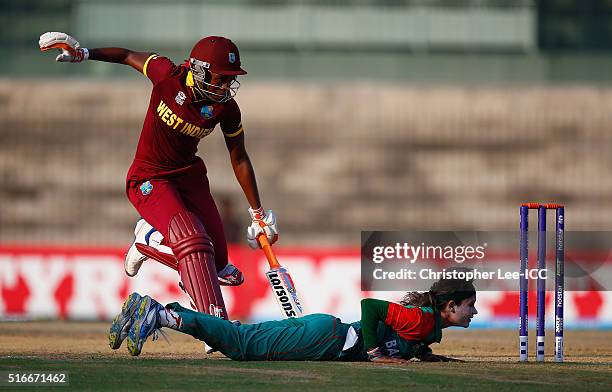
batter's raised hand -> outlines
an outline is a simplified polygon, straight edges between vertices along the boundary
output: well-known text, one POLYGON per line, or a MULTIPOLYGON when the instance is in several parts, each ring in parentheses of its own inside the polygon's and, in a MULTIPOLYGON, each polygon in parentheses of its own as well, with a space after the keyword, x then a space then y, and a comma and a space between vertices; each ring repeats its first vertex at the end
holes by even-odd
POLYGON ((61 53, 56 57, 56 61, 61 62, 80 62, 89 58, 89 52, 86 48, 82 48, 77 40, 68 34, 61 32, 46 32, 39 37, 39 46, 41 51, 46 51, 52 49, 58 49, 61 53))

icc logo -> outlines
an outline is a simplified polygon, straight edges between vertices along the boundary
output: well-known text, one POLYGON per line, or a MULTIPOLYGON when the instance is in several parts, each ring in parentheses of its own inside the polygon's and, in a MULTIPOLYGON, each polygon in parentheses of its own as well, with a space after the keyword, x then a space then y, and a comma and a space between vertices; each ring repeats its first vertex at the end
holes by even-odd
POLYGON ((231 52, 227 55, 229 55, 229 62, 233 64, 236 60, 235 53, 231 52))
POLYGON ((186 97, 185 93, 183 91, 179 91, 176 96, 175 99, 176 103, 180 105, 183 105, 185 101, 186 97))

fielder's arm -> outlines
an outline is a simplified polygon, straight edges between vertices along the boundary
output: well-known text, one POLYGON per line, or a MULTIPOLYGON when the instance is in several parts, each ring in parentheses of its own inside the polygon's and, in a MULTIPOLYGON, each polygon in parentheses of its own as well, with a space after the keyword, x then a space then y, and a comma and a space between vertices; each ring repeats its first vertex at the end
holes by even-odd
POLYGON ((387 313, 389 302, 366 298, 361 300, 361 322, 362 334, 364 341, 364 346, 367 352, 369 361, 384 363, 393 362, 393 357, 385 356, 378 346, 377 331, 379 322, 386 320, 387 313))
POLYGON ((385 356, 378 346, 378 341, 377 332, 379 323, 383 322, 397 332, 400 338, 411 340, 419 340, 419 328, 420 320, 419 315, 420 309, 416 308, 412 309, 408 309, 398 304, 381 300, 366 298, 361 301, 361 323, 364 345, 369 357, 370 361, 383 363, 390 362, 398 362, 396 358, 385 356))

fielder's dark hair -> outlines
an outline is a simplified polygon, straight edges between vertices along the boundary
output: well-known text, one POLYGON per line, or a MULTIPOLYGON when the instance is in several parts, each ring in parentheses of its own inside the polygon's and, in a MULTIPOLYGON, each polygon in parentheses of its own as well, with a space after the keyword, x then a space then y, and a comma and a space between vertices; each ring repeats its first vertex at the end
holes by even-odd
POLYGON ((438 310, 442 310, 451 299, 458 305, 464 300, 471 297, 477 293, 472 280, 458 279, 441 279, 435 282, 427 292, 408 292, 399 303, 404 305, 431 307, 438 310))

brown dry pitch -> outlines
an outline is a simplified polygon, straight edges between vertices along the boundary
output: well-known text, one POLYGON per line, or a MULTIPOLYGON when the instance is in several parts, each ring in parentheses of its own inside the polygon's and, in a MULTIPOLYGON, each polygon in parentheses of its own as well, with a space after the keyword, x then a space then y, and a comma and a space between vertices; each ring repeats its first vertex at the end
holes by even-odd
MULTIPOLYGON (((0 322, 0 356, 22 356, 50 358, 59 356, 72 358, 97 356, 107 357, 128 356, 127 351, 123 349, 113 351, 108 346, 106 334, 110 323, 50 321, 16 322, 0 322)), ((453 356, 469 361, 514 362, 517 360, 518 338, 517 331, 486 329, 448 329, 443 332, 444 337, 441 344, 431 345, 435 353, 453 356)), ((570 330, 565 332, 566 362, 603 363, 612 363, 612 330, 588 330, 578 331, 570 330)), ((170 345, 162 339, 155 342, 147 342, 142 356, 153 358, 210 358, 203 351, 203 344, 189 336, 165 329, 170 341, 170 345)), ((548 359, 552 358, 554 336, 552 331, 547 331, 546 351, 548 359)), ((530 355, 533 355, 535 348, 535 337, 533 332, 530 337, 530 355)), ((224 356, 216 354, 219 358, 224 356)))

